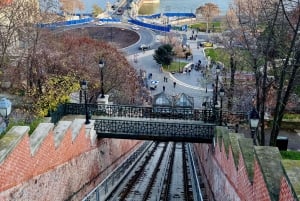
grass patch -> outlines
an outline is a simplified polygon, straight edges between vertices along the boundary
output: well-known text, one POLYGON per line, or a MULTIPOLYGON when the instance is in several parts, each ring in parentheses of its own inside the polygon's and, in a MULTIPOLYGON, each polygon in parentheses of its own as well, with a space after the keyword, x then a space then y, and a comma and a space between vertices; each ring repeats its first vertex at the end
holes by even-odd
MULTIPOLYGON (((230 67, 230 55, 227 49, 221 48, 206 48, 205 51, 206 56, 210 56, 211 60, 212 61, 216 62, 220 62, 224 64, 226 69, 229 69, 230 67)), ((253 72, 251 65, 249 62, 250 60, 249 53, 245 50, 240 50, 240 49, 235 52, 235 58, 237 66, 237 69, 241 71, 253 72)))
POLYGON ((39 118, 34 120, 30 123, 30 124, 23 121, 15 122, 11 122, 13 121, 9 122, 9 123, 3 135, 5 135, 6 132, 10 130, 13 126, 28 126, 30 127, 29 134, 30 136, 37 127, 40 123, 44 122, 44 119, 43 118, 39 118))
POLYGON ((294 120, 300 120, 300 114, 284 114, 283 119, 294 120))
POLYGON ((280 151, 280 153, 283 159, 296 160, 300 160, 300 152, 296 151, 280 151))
MULTIPOLYGON (((221 32, 222 30, 221 26, 221 22, 217 21, 215 22, 213 22, 209 23, 208 29, 212 31, 213 32, 221 32)), ((190 25, 190 28, 197 29, 202 32, 206 32, 206 22, 201 22, 194 24, 190 25)))
POLYGON ((229 66, 230 64, 230 56, 226 50, 222 48, 215 48, 217 49, 210 48, 206 48, 205 51, 206 56, 210 56, 211 60, 211 61, 218 62, 216 61, 222 62, 225 66, 229 66))
POLYGON ((175 62, 173 61, 169 67, 167 66, 163 66, 163 68, 165 71, 172 72, 180 72, 183 68, 184 66, 188 64, 189 63, 184 62, 180 62, 176 61, 175 62))

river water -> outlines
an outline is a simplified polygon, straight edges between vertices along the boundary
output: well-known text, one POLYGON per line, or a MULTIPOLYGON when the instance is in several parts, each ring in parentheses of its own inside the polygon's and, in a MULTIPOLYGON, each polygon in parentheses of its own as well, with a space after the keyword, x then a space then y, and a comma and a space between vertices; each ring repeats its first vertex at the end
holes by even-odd
MULTIPOLYGON (((141 14, 151 14, 165 12, 190 12, 194 13, 196 8, 209 2, 218 5, 222 15, 225 14, 232 0, 160 0, 160 3, 157 3, 143 4, 139 12, 141 14)), ((85 6, 85 10, 82 12, 87 13, 91 13, 93 5, 97 5, 101 7, 103 9, 105 9, 107 1, 108 2, 112 4, 116 2, 118 0, 109 0, 105 1, 101 0, 82 0, 85 6)))

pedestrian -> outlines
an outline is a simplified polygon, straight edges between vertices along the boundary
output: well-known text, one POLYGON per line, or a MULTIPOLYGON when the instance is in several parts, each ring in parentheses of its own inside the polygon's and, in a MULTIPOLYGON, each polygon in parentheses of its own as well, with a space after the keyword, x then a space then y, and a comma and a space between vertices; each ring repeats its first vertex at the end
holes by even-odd
POLYGON ((176 82, 173 82, 173 86, 175 89, 176 86, 176 82))
POLYGON ((165 86, 163 86, 163 92, 165 92, 165 86))
POLYGON ((168 82, 168 78, 166 76, 165 78, 166 82, 168 82))

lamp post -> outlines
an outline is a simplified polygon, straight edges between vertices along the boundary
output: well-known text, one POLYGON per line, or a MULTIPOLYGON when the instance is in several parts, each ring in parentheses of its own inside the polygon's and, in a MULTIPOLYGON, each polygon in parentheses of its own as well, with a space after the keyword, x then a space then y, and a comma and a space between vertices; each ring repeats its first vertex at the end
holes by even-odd
POLYGON ((89 124, 90 123, 89 118, 88 110, 87 99, 87 88, 88 90, 87 82, 88 81, 84 80, 82 81, 81 82, 81 90, 84 91, 85 107, 85 111, 86 119, 85 124, 89 124))
POLYGON ((219 92, 220 97, 221 101, 220 104, 220 118, 219 123, 220 121, 220 126, 222 126, 222 112, 223 98, 225 94, 225 91, 223 87, 222 86, 219 92))
POLYGON ((253 107, 252 111, 250 113, 250 118, 249 122, 250 124, 251 136, 253 139, 254 144, 256 144, 255 141, 255 134, 256 134, 259 122, 259 115, 255 108, 253 107))
POLYGON ((105 98, 103 84, 104 86, 103 81, 103 69, 105 65, 105 64, 104 60, 100 59, 99 62, 100 75, 101 81, 101 97, 99 98, 105 98))
POLYGON ((218 83, 220 70, 220 66, 218 65, 217 64, 216 71, 216 79, 215 92, 215 96, 214 105, 218 104, 217 103, 217 99, 218 87, 218 83))

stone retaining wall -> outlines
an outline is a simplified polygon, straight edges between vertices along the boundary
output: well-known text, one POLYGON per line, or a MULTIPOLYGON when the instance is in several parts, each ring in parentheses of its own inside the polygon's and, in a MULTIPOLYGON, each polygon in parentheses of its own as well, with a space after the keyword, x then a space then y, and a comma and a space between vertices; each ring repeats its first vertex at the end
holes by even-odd
POLYGON ((281 156, 277 147, 259 146, 253 146, 252 139, 246 138, 241 134, 233 133, 229 133, 228 129, 223 127, 217 127, 217 131, 215 144, 195 144, 195 150, 199 161, 201 161, 203 172, 211 189, 210 200, 228 200, 237 201, 242 200, 271 201, 284 200, 286 201, 299 200, 300 192, 300 161, 282 160, 281 156))
POLYGON ((44 123, 39 125, 33 134, 29 138, 28 134, 29 128, 25 126, 17 127, 13 127, 0 141, 0 201, 13 200, 33 200, 80 200, 96 186, 133 151, 138 147, 140 141, 131 140, 105 139, 97 139, 93 126, 93 122, 86 126, 83 119, 71 121, 60 121, 56 127, 50 123, 44 123))

